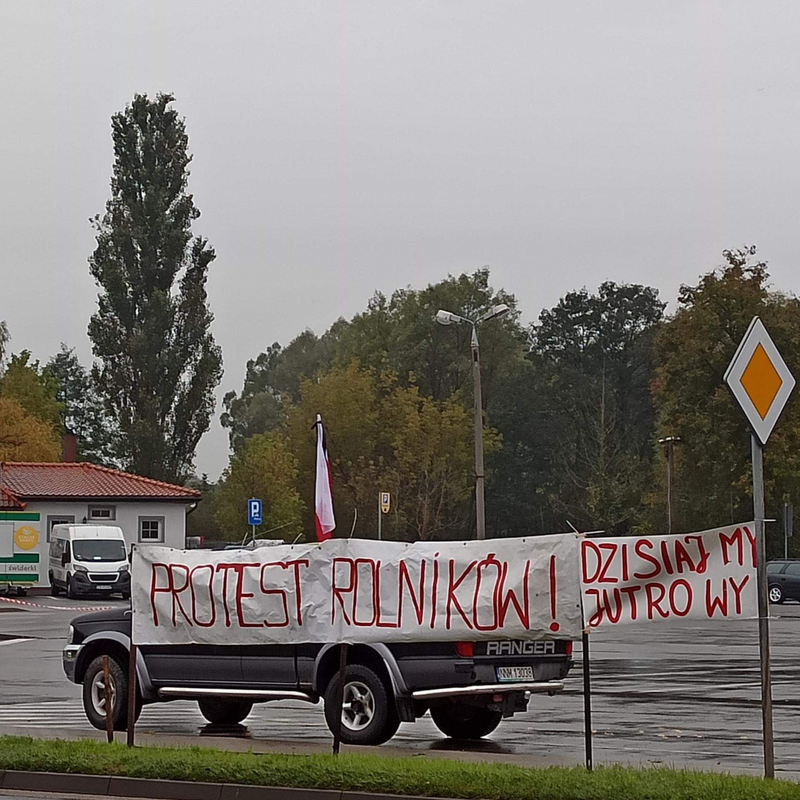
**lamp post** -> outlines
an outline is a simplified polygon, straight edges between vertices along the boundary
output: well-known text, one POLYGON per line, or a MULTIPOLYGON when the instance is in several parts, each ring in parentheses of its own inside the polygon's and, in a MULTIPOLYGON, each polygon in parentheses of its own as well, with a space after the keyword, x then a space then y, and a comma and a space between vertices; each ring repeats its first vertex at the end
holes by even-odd
POLYGON ((470 324, 472 329, 471 340, 472 367, 474 387, 474 428, 475 446, 476 500, 476 531, 477 539, 481 540, 485 539, 484 472, 482 397, 481 387, 480 358, 479 344, 477 330, 478 325, 489 320, 501 318, 509 313, 510 309, 505 303, 494 306, 485 313, 476 319, 472 320, 444 310, 439 310, 436 315, 435 320, 443 325, 458 324, 470 324))
POLYGON ((659 444, 666 447, 667 469, 667 505, 668 527, 668 533, 672 533, 673 527, 673 498, 674 476, 674 444, 681 441, 681 437, 677 436, 668 436, 658 440, 659 444))

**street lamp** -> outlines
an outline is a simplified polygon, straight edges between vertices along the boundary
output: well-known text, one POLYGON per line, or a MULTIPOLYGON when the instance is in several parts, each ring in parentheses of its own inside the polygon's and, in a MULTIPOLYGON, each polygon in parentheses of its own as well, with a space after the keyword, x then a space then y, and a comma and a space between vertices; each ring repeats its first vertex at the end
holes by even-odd
POLYGON ((497 304, 475 320, 469 319, 445 310, 439 310, 435 317, 436 321, 443 325, 460 324, 468 324, 472 326, 471 344, 474 391, 474 424, 475 446, 476 497, 476 533, 479 540, 485 539, 484 473, 483 432, 482 401, 479 345, 477 333, 478 324, 500 318, 508 314, 510 310, 509 306, 505 304, 497 304))
POLYGON ((668 526, 668 533, 672 533, 673 525, 673 497, 674 475, 674 463, 673 452, 674 444, 681 441, 681 437, 677 436, 667 436, 658 440, 658 443, 666 447, 667 469, 667 504, 668 526))

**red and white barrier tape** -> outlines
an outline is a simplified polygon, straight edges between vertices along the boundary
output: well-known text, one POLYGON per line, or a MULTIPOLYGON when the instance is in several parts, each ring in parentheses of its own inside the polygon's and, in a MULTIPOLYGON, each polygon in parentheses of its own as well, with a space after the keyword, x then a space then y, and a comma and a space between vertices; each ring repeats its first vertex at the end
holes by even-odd
POLYGON ((84 607, 70 606, 58 606, 41 604, 15 598, 4 597, 0 596, 0 601, 9 603, 25 607, 40 609, 65 611, 76 612, 85 612, 109 610, 113 609, 113 606, 88 606, 84 607))

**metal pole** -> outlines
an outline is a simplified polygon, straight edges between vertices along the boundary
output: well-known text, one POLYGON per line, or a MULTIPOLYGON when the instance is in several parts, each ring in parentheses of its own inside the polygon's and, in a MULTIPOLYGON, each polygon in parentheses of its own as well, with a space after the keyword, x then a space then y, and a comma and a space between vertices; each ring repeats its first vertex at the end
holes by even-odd
POLYGON ((774 751, 769 636, 769 613, 765 539, 765 512, 763 470, 763 446, 754 434, 751 437, 752 450, 753 494, 756 534, 757 582, 758 604, 762 715, 764 762, 764 773, 766 778, 774 778, 774 751))
POLYGON ((784 558, 788 560, 788 540, 791 534, 791 519, 790 504, 784 501, 783 514, 784 544, 784 558))
POLYGON ((378 513, 377 530, 377 537, 380 541, 382 537, 382 532, 381 528, 382 524, 381 494, 378 491, 377 515, 378 513))
POLYGON ((346 666, 348 645, 344 642, 340 647, 339 659, 338 682, 337 690, 336 694, 335 707, 338 711, 334 727, 333 755, 338 755, 340 750, 343 709, 346 666))
POLYGON ((136 669, 137 657, 137 646, 131 642, 129 654, 128 681, 127 716, 127 747, 133 747, 135 742, 136 702, 137 686, 137 673, 136 669))
POLYGON ((590 669, 589 636, 588 630, 584 629, 582 636, 582 656, 583 678, 584 712, 585 738, 585 757, 586 767, 588 771, 593 771, 593 750, 592 731, 591 708, 591 682, 590 669))
POLYGON ((474 387, 474 421, 476 488, 476 534, 478 540, 485 540, 484 476, 483 425, 480 362, 479 346, 476 328, 473 324, 472 329, 471 345, 474 387))
POLYGON ((674 442, 671 436, 667 442, 667 502, 668 524, 668 533, 672 533, 673 529, 673 448, 674 442))

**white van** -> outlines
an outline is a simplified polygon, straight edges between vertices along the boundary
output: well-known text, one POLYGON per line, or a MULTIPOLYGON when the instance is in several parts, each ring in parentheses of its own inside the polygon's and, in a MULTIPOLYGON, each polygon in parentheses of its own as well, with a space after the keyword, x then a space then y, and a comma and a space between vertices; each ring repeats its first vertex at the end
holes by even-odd
POLYGON ((57 596, 63 590, 70 599, 85 594, 105 594, 120 593, 124 599, 130 598, 130 565, 123 531, 117 526, 63 524, 53 526, 49 550, 49 578, 52 596, 57 596))

